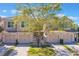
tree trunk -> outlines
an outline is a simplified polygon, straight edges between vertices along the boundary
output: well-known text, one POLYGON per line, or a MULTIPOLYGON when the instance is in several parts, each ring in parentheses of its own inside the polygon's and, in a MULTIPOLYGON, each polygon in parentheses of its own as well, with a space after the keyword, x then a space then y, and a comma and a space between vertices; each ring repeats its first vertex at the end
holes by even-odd
POLYGON ((44 32, 34 32, 34 44, 38 47, 42 47, 40 46, 44 45, 45 40, 44 39, 44 35, 43 37, 44 32))

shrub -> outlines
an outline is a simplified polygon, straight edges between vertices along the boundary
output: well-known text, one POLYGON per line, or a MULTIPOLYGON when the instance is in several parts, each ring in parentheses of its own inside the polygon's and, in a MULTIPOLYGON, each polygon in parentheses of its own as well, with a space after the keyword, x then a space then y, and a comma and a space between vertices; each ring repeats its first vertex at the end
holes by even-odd
POLYGON ((74 56, 79 56, 79 53, 75 50, 65 45, 63 46, 70 51, 74 56))
MULTIPOLYGON (((40 46, 39 47, 46 48, 47 47, 51 47, 53 45, 49 44, 51 43, 45 42, 45 44, 40 46)), ((30 45, 32 47, 38 47, 34 42, 31 42, 30 45)))
POLYGON ((75 43, 78 45, 79 45, 79 43, 75 43))
POLYGON ((31 56, 50 56, 55 55, 55 51, 51 48, 30 48, 28 52, 28 55, 31 56))
POLYGON ((0 32, 4 31, 3 30, 2 26, 1 28, 0 26, 0 32))
POLYGON ((9 47, 6 53, 5 52, 4 56, 7 56, 14 50, 15 46, 14 46, 10 48, 9 47))
POLYGON ((64 46, 65 48, 69 50, 69 51, 73 53, 75 51, 69 47, 65 45, 64 46))

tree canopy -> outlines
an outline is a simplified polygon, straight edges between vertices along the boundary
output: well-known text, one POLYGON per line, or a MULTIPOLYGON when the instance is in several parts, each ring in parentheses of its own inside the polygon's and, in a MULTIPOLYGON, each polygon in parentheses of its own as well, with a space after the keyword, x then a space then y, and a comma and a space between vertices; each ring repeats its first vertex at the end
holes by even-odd
POLYGON ((56 15, 58 12, 59 11, 62 9, 61 6, 63 4, 55 3, 49 3, 43 4, 45 3, 34 4, 30 4, 27 3, 23 4, 17 4, 17 10, 20 12, 17 12, 17 15, 19 16, 14 17, 13 19, 17 25, 18 23, 19 22, 23 20, 26 20, 28 24, 28 27, 24 28, 27 29, 30 31, 38 31, 43 30, 43 25, 46 25, 46 29, 49 30, 65 30, 69 28, 70 30, 74 29, 72 30, 77 30, 78 25, 73 22, 75 21, 73 21, 66 16, 60 17, 56 16, 56 15))

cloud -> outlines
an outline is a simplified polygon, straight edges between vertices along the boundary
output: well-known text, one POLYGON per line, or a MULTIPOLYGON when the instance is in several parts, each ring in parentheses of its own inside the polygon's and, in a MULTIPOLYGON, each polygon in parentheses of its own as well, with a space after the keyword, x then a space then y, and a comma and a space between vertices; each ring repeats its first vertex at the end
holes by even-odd
POLYGON ((75 23, 79 25, 79 16, 68 16, 68 18, 72 19, 75 23))
POLYGON ((79 20, 79 16, 68 16, 68 18, 69 18, 76 21, 79 20))
POLYGON ((23 12, 18 10, 14 9, 16 10, 11 10, 11 13, 14 14, 20 13, 23 12))
POLYGON ((13 14, 16 14, 17 12, 17 10, 11 10, 12 15, 13 14))
MULTIPOLYGON (((68 18, 74 20, 75 21, 79 20, 79 16, 67 16, 68 18)), ((58 14, 55 16, 62 17, 66 15, 63 14, 58 14)))
POLYGON ((18 13, 22 13, 22 11, 18 11, 18 13))
POLYGON ((22 12, 15 9, 12 10, 3 10, 0 12, 4 13, 15 14, 20 13, 22 12))
POLYGON ((6 10, 2 10, 2 12, 6 13, 8 11, 6 10))
MULTIPOLYGON (((77 24, 79 25, 79 16, 67 16, 68 18, 72 20, 77 24)), ((60 18, 67 15, 62 14, 57 14, 56 16, 60 17, 60 18)))
POLYGON ((62 17, 66 15, 63 14, 58 14, 55 16, 62 17))
POLYGON ((4 18, 8 17, 6 16, 0 15, 0 17, 4 18))

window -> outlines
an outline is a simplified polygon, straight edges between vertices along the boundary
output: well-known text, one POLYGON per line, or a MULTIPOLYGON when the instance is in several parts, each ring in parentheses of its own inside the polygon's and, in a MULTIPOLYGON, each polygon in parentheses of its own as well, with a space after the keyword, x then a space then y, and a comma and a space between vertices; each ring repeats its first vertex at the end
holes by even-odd
POLYGON ((12 22, 8 22, 8 27, 13 27, 14 23, 12 22))
POLYGON ((22 21, 21 23, 21 27, 25 27, 26 26, 26 22, 22 21))

